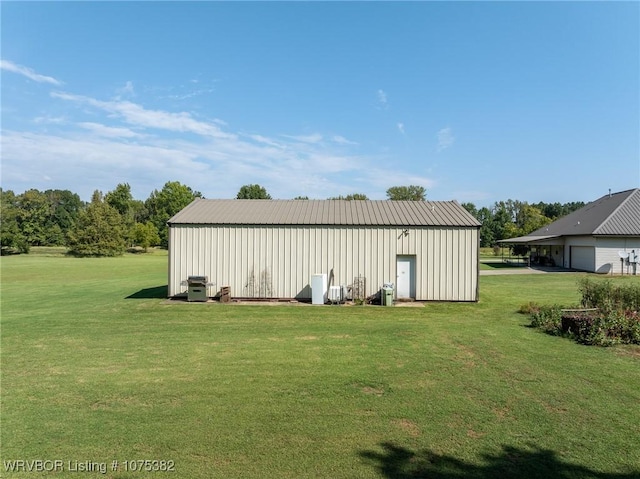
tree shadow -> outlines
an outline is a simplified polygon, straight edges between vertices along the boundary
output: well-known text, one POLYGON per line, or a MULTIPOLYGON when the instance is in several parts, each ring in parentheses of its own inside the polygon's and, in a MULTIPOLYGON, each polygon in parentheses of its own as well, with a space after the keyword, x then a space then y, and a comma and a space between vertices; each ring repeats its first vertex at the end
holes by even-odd
POLYGON ((138 291, 126 297, 125 299, 166 299, 167 297, 168 285, 158 286, 149 288, 145 288, 138 291))
POLYGON ((383 477, 390 479, 414 479, 418 478, 439 479, 597 479, 637 479, 640 475, 640 469, 626 473, 605 473, 593 470, 583 466, 562 461, 555 451, 530 445, 526 448, 519 448, 511 446, 503 446, 502 451, 496 454, 483 454, 481 464, 467 462, 448 455, 439 454, 427 449, 417 452, 385 441, 381 444, 382 452, 370 451, 361 451, 359 455, 377 468, 383 477))

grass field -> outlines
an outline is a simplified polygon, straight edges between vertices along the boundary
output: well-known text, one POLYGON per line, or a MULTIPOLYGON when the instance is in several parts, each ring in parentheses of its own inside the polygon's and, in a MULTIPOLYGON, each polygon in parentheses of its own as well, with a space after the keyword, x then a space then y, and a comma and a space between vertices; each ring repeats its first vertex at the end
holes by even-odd
MULTIPOLYGON (((166 255, 132 255, 108 259, 75 259, 53 254, 1 258, 1 477, 360 478, 640 478, 640 349, 636 347, 597 348, 584 346, 528 328, 528 318, 515 312, 523 302, 575 303, 577 274, 481 276, 480 303, 428 303, 424 307, 398 308, 359 306, 168 304, 163 299, 166 281, 166 255), (58 472, 6 472, 10 460, 62 461, 58 472), (131 460, 172 461, 173 472, 125 471, 131 460), (97 470, 79 473, 87 464, 97 470)), ((640 278, 618 278, 614 281, 636 281, 640 278)), ((141 467, 162 468, 162 462, 141 467)))

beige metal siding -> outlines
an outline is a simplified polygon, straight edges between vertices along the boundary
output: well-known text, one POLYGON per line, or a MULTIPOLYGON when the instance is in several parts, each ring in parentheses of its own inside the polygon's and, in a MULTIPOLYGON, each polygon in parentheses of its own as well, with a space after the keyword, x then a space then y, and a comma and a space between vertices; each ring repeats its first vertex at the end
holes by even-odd
POLYGON ((398 255, 416 255, 416 300, 477 301, 478 261, 478 228, 434 227, 407 228, 408 234, 404 234, 404 228, 390 227, 318 226, 295 226, 171 225, 169 232, 170 241, 169 258, 169 296, 175 296, 187 290, 181 283, 192 275, 206 275, 215 285, 210 288, 209 295, 213 296, 223 286, 230 286, 232 297, 269 297, 306 299, 311 297, 309 285, 312 273, 326 273, 334 285, 350 285, 359 274, 366 278, 366 295, 374 294, 385 282, 396 282, 396 259, 398 255))

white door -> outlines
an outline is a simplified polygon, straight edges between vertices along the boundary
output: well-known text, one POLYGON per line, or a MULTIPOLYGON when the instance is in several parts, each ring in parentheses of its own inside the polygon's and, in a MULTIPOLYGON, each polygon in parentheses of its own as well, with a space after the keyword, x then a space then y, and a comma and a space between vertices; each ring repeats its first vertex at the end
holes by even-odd
POLYGON ((415 256, 397 256, 397 269, 396 292, 397 299, 406 299, 415 298, 415 256))
POLYGON ((591 246, 570 246, 570 267, 575 269, 594 272, 595 270, 595 248, 591 246))

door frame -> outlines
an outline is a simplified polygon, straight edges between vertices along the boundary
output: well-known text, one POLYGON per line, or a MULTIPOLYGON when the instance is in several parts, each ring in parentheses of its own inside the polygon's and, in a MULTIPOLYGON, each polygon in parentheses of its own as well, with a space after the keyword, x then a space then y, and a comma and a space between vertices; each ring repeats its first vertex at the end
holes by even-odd
POLYGON ((395 291, 397 299, 416 299, 416 255, 396 255, 396 286, 395 291), (404 294, 407 293, 403 288, 402 295, 401 297, 400 285, 400 281, 399 281, 401 269, 399 265, 400 262, 406 262, 409 266, 409 280, 408 284, 409 288, 408 295, 404 294))

